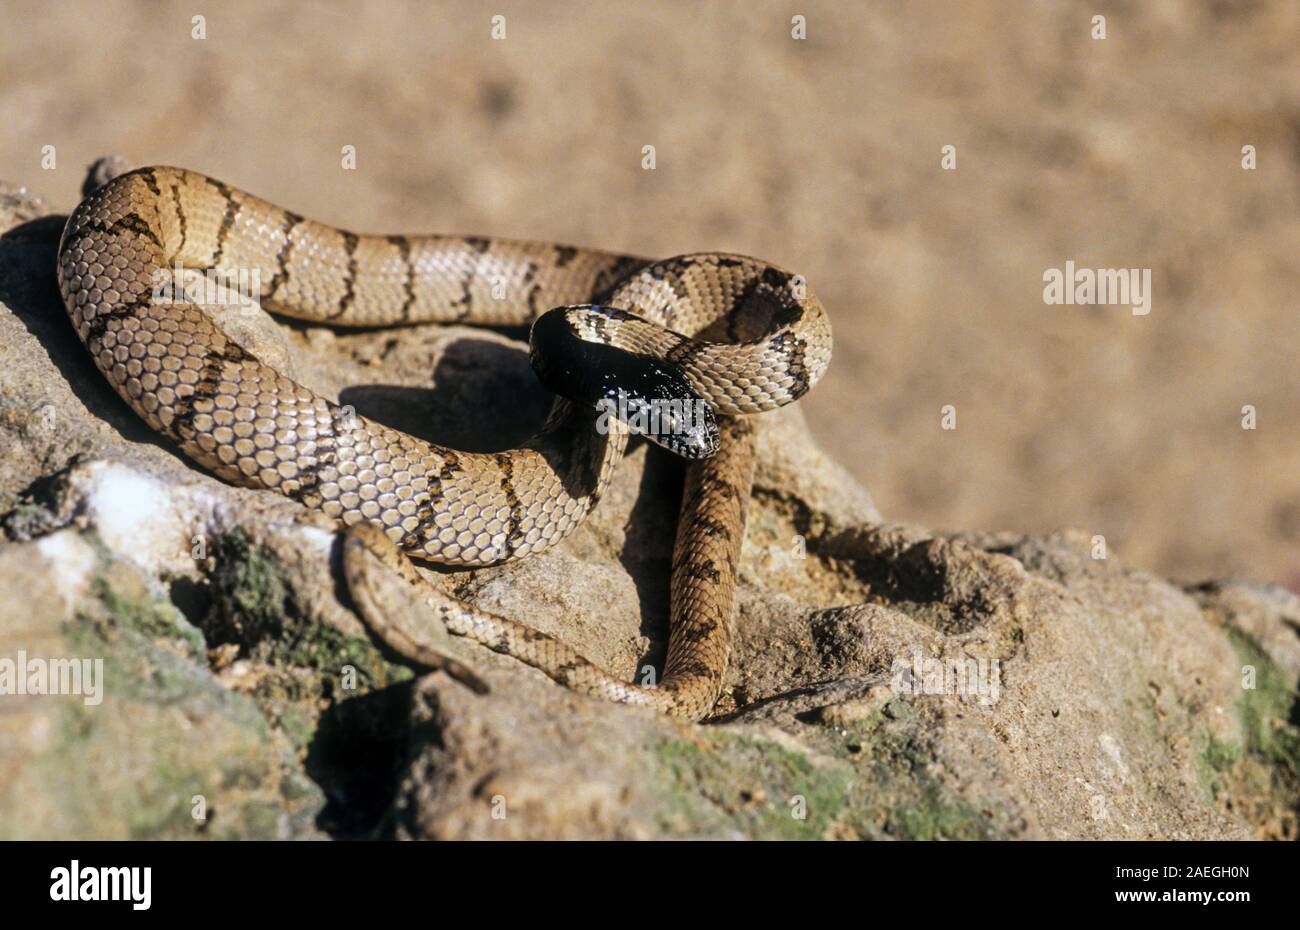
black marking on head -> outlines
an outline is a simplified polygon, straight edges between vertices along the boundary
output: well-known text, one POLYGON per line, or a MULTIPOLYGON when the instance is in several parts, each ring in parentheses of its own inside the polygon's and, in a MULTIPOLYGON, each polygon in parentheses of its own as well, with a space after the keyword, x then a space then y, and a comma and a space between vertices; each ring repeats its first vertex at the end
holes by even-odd
POLYGON ((275 260, 276 269, 269 285, 262 294, 263 298, 274 299, 278 289, 287 282, 289 275, 288 261, 292 248, 292 232, 303 220, 302 216, 289 211, 285 211, 286 221, 281 231, 284 237, 284 241, 279 248, 275 260))
POLYGON ((480 254, 485 253, 491 246, 491 240, 485 237, 473 236, 466 236, 464 239, 465 243, 474 251, 480 254))
POLYGON ((557 268, 563 268, 576 257, 578 250, 572 246, 555 245, 556 256, 556 260, 555 264, 557 268))
POLYGON ((239 208, 238 203, 231 188, 222 182, 209 178, 204 179, 216 189, 226 202, 226 208, 217 233, 217 245, 210 263, 214 267, 220 264, 224 251, 226 240, 239 208))
POLYGON ((406 236, 395 235, 386 237, 388 242, 398 248, 403 263, 404 273, 402 286, 404 298, 400 313, 400 317, 403 322, 409 321, 411 308, 415 302, 416 296, 414 283, 415 269, 410 259, 411 249, 410 241, 406 236))
POLYGON ((561 478, 566 493, 575 500, 584 500, 587 513, 599 502, 601 490, 600 479, 604 469, 606 452, 610 437, 594 430, 592 418, 579 406, 562 400, 554 406, 544 426, 544 432, 553 433, 562 446, 572 450, 571 467, 561 478))

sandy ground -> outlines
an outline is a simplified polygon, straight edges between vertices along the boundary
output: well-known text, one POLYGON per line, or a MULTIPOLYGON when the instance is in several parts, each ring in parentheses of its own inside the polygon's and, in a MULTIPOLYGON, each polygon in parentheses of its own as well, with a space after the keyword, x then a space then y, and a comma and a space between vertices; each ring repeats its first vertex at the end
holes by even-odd
POLYGON ((889 518, 941 528, 1048 530, 1067 525, 1100 535, 1128 561, 1187 579, 1231 574, 1300 586, 1300 386, 1297 382, 1297 212, 1300 182, 1300 9, 1294 1, 786 3, 491 3, 481 4, 3 3, 0 20, 0 174, 71 206, 87 162, 104 153, 203 170, 300 212, 362 231, 458 231, 575 242, 657 256, 712 249, 753 253, 803 273, 832 312, 837 359, 806 407, 818 435, 868 486, 889 518), (1152 310, 1044 304, 1043 273, 1073 260, 1080 267, 1151 268, 1152 310), (806 15, 807 40, 791 38, 792 14, 806 15), (1256 146, 1258 168, 1243 171, 1241 147, 1256 146), (942 146, 956 146, 957 170, 942 170, 942 146), (1106 15, 1106 39, 1090 38, 1093 15, 1106 15), (356 171, 341 169, 341 149, 356 146, 356 171), (956 430, 941 429, 943 406, 956 407, 956 430), (656 170, 641 168, 644 145, 656 146, 656 170), (505 15, 506 38, 492 39, 492 15, 505 15), (1257 429, 1242 429, 1243 406, 1256 408, 1257 429), (195 14, 206 15, 206 39, 192 38, 195 14), (42 168, 42 147, 55 146, 56 168, 42 168))

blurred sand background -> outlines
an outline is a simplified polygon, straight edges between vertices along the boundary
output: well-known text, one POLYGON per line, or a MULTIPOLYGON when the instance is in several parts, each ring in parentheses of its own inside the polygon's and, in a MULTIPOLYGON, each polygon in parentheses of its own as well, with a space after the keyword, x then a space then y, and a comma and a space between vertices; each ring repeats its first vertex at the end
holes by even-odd
POLYGON ((0 177, 32 187, 64 210, 74 204, 86 164, 101 154, 198 169, 315 218, 367 232, 463 232, 564 241, 661 257, 702 249, 752 253, 802 273, 830 310, 836 330, 836 361, 804 407, 822 443, 863 480, 888 518, 943 529, 1079 530, 1101 534, 1125 561, 1188 580, 1228 574, 1300 587, 1300 275, 1300 3, 1215 0, 1039 2, 399 3, 5 3, 0 4, 0 177), (1122 307, 1045 306, 1042 273, 1069 260, 1086 267, 1152 268, 1153 312, 1143 318, 1122 307), (957 146, 957 171, 940 170, 941 147, 957 146), (340 170, 342 146, 357 146, 357 171, 340 170), (1241 170, 1242 145, 1257 146, 1258 170, 1241 170), (791 15, 807 16, 807 40, 791 39, 791 15), (939 428, 944 404, 957 407, 957 430, 939 428), (1089 38, 1094 14, 1107 16, 1107 39, 1089 38), (43 145, 57 146, 57 170, 41 170, 43 145), (642 145, 657 147, 657 170, 641 169, 642 145), (1241 407, 1256 406, 1258 429, 1241 429, 1241 407), (506 39, 491 39, 491 16, 506 16, 506 39), (191 38, 193 15, 206 16, 207 39, 191 38))

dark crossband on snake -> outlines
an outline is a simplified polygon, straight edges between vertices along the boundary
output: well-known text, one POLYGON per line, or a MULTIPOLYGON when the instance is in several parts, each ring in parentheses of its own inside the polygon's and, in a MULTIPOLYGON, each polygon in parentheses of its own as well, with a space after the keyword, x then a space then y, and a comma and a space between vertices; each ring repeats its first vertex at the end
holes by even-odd
POLYGON ((356 608, 375 635, 401 654, 478 684, 471 670, 427 644, 445 635, 466 637, 539 669, 575 691, 698 720, 712 710, 721 690, 732 639, 732 605, 754 462, 752 415, 795 401, 817 383, 830 361, 831 333, 825 310, 797 276, 753 258, 708 252, 657 261, 583 248, 457 235, 360 235, 319 224, 202 174, 152 166, 120 175, 90 193, 69 217, 58 250, 58 279, 70 319, 104 377, 136 413, 195 462, 229 482, 276 491, 334 518, 345 527, 343 567, 356 608), (157 285, 174 268, 254 273, 260 303, 274 313, 346 328, 440 322, 531 327, 530 359, 542 382, 559 396, 542 430, 519 448, 497 453, 468 453, 435 445, 354 414, 290 379, 224 334, 200 304, 157 285), (568 535, 595 508, 626 448, 630 426, 689 461, 673 557, 668 655, 658 683, 630 684, 593 664, 565 644, 520 622, 473 608, 425 581, 405 556, 457 566, 494 565, 543 551, 568 535), (393 623, 393 596, 379 575, 418 585, 428 636, 393 623))

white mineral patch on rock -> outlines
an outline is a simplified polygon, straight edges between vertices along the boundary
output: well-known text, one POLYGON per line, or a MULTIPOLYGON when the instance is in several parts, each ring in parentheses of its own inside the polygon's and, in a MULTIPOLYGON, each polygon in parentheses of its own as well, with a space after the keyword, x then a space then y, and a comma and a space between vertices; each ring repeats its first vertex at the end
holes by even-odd
POLYGON ((33 544, 47 562, 46 570, 55 583, 55 587, 69 612, 78 601, 86 595, 89 584, 97 568, 97 556, 94 550, 76 530, 64 529, 36 540, 33 544))

